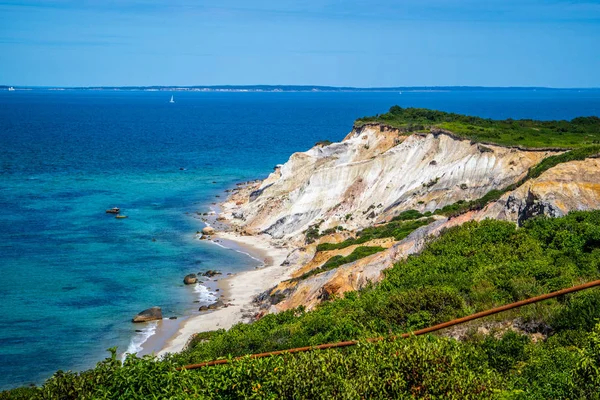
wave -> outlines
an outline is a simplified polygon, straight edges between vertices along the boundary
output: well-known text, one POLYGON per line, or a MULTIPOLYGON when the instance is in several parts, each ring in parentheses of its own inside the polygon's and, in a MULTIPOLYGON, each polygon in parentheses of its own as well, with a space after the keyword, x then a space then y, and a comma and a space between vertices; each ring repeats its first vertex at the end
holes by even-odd
MULTIPOLYGON (((158 321, 150 321, 147 325, 134 335, 129 344, 126 351, 121 356, 121 361, 125 360, 127 354, 134 354, 140 352, 144 343, 157 332, 158 321)), ((197 283, 194 290, 201 305, 209 305, 215 302, 217 298, 214 293, 210 292, 206 286, 197 283)), ((167 320, 167 318, 163 318, 163 320, 167 320)))
POLYGON ((194 292, 198 295, 197 299, 198 299, 200 303, 198 304, 206 305, 214 303, 217 299, 217 297, 212 293, 211 293, 207 287, 201 284, 197 283, 195 287, 194 288, 194 292))
POLYGON ((157 321, 150 321, 145 327, 135 334, 131 340, 127 350, 123 353, 121 357, 121 361, 125 360, 127 354, 134 354, 142 350, 142 346, 151 336, 155 334, 158 323, 157 321))

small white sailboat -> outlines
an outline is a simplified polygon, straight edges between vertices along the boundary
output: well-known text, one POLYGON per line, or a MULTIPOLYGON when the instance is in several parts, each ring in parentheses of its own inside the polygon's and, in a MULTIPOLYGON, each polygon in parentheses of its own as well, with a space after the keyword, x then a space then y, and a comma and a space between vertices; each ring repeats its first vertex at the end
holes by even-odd
POLYGON ((14 86, 13 88, 12 86, 8 88, 8 91, 15 91, 14 86))
POLYGON ((173 95, 172 95, 170 100, 169 103, 174 103, 174 99, 173 95))

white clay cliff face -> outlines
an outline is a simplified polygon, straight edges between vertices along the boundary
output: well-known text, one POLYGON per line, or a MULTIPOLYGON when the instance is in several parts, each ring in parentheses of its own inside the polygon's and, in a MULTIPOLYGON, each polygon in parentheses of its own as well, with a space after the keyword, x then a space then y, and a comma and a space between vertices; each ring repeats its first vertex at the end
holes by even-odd
POLYGON ((342 142, 323 147, 316 146, 306 152, 293 154, 288 161, 265 180, 247 203, 236 207, 225 207, 225 211, 238 217, 236 223, 252 234, 264 232, 276 238, 288 238, 296 236, 321 219, 321 230, 340 225, 350 229, 359 229, 390 218, 405 210, 432 211, 460 200, 472 200, 482 196, 492 189, 499 189, 517 181, 526 174, 529 168, 551 153, 544 151, 526 151, 490 145, 473 144, 467 140, 459 140, 445 134, 434 134, 402 136, 397 130, 380 131, 379 127, 368 126, 350 133, 342 142))

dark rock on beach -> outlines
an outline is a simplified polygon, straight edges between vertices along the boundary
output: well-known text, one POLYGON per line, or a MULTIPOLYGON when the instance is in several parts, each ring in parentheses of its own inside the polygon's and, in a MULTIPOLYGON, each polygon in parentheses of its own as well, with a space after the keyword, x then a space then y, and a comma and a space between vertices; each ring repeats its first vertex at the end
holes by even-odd
POLYGON ((162 319, 162 311, 160 307, 152 307, 141 312, 132 319, 132 322, 145 322, 154 320, 158 320, 162 319))
POLYGON ((219 308, 228 307, 228 304, 225 303, 221 300, 217 300, 217 301, 209 305, 208 306, 204 305, 199 308, 199 311, 202 311, 215 310, 219 308))
POLYGON ((226 304, 221 300, 217 300, 216 302, 208 306, 208 309, 211 310, 212 310, 223 307, 226 304))
POLYGON ((221 272, 220 272, 216 270, 207 270, 203 275, 207 277, 213 277, 217 275, 221 275, 221 272))
POLYGON ((184 284, 188 285, 190 284, 194 284, 197 282, 197 278, 196 274, 189 274, 184 277, 184 284))

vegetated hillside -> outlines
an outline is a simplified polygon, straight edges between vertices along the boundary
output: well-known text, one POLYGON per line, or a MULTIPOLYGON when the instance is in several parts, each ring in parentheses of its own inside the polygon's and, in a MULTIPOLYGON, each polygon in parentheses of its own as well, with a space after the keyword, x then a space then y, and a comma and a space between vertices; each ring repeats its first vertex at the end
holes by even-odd
POLYGON ((295 355, 255 360, 247 359, 227 365, 191 371, 175 371, 177 365, 257 352, 404 332, 598 278, 600 270, 600 211, 573 212, 562 218, 537 217, 527 221, 518 229, 513 223, 490 220, 468 223, 448 230, 437 239, 430 242, 421 254, 411 256, 387 271, 381 284, 326 302, 310 313, 299 309, 265 317, 250 325, 239 324, 230 330, 199 334, 187 350, 164 361, 129 357, 123 366, 113 357, 84 373, 58 373, 40 388, 25 388, 1 394, 0 398, 223 398, 409 398, 575 398, 588 399, 599 398, 600 368, 600 290, 594 289, 547 301, 489 318, 487 323, 496 334, 484 335, 477 332, 477 325, 460 340, 431 336, 295 355), (503 329, 499 320, 509 320, 516 331, 503 329))
MULTIPOLYGON (((422 190, 398 197, 386 197, 392 190, 392 186, 380 185, 381 191, 374 191, 372 196, 364 196, 369 201, 378 198, 384 199, 385 207, 372 207, 364 211, 346 215, 342 221, 335 220, 335 213, 332 221, 318 220, 305 231, 306 243, 318 240, 318 245, 303 246, 301 254, 311 260, 301 267, 293 280, 282 282, 261 296, 263 311, 283 311, 305 305, 309 309, 333 296, 339 296, 348 291, 358 290, 371 282, 378 282, 383 277, 381 272, 408 255, 420 251, 425 237, 439 234, 443 229, 469 221, 489 218, 512 221, 519 224, 535 215, 562 216, 573 210, 591 210, 600 208, 600 163, 597 157, 600 152, 600 145, 588 145, 546 156, 528 168, 516 167, 516 160, 528 153, 512 148, 512 160, 505 163, 505 169, 513 170, 521 168, 521 178, 504 185, 494 180, 498 177, 489 173, 481 179, 470 173, 465 175, 466 170, 475 170, 473 163, 480 163, 484 167, 498 163, 502 150, 496 150, 497 146, 485 146, 484 152, 475 144, 475 149, 465 161, 465 165, 450 171, 449 176, 434 180, 432 185, 422 185, 422 190), (358 214, 358 218, 371 212, 381 221, 392 221, 353 231, 347 217, 358 214), (376 238, 393 238, 397 242, 376 250, 377 243, 368 241, 376 238), (486 185, 488 191, 476 195, 470 190, 475 184, 476 178, 486 185), (355 247, 363 243, 371 249, 359 249, 353 254, 355 247), (335 223, 342 224, 333 228, 322 229, 323 225, 330 226, 335 223), (430 207, 436 203, 444 206, 440 208, 430 207), (419 199, 433 200, 426 204, 419 199), (462 179, 454 179, 459 173, 462 179), (413 206, 419 209, 406 209, 413 206)), ((416 171, 423 182, 437 175, 431 174, 424 178, 433 160, 444 160, 433 167, 445 169, 451 162, 439 154, 448 154, 447 149, 432 148, 412 159, 424 167, 416 171)), ((273 204, 281 192, 265 192, 266 199, 261 199, 262 204, 273 204)), ((324 203, 319 201, 313 207, 300 199, 304 210, 319 209, 324 203)), ((394 159, 388 156, 380 162, 388 168, 394 168, 394 159)), ((374 126, 363 130, 375 135, 382 134, 374 126)), ((407 175, 400 175, 398 186, 405 185, 407 175)), ((261 207, 251 202, 246 207, 251 209, 261 207)), ((459 141, 448 138, 445 142, 454 144, 459 141)), ((344 176, 344 167, 340 167, 339 175, 344 176)), ((410 154, 410 147, 405 147, 402 151, 410 154)), ((390 135, 388 130, 381 135, 390 135)), ((282 215, 288 210, 284 208, 282 215)))
POLYGON ((163 360, 129 357, 123 365, 113 356, 84 373, 59 372, 40 388, 23 388, 0 394, 0 398, 403 398, 600 398, 600 290, 594 289, 504 313, 457 331, 403 340, 257 360, 245 359, 232 364, 193 371, 176 371, 176 366, 213 359, 302 346, 402 333, 600 277, 600 211, 576 212, 553 220, 542 215, 560 216, 572 209, 598 209, 597 158, 599 120, 596 116, 569 121, 494 121, 428 110, 392 108, 387 115, 357 121, 357 127, 342 143, 323 143, 304 153, 298 153, 249 193, 230 198, 228 212, 246 234, 267 232, 285 242, 305 244, 327 232, 342 239, 305 245, 330 257, 294 279, 302 284, 342 271, 346 280, 368 276, 368 265, 360 262, 389 253, 407 256, 385 240, 408 239, 429 228, 447 227, 438 239, 429 238, 421 253, 404 259, 389 257, 375 270, 384 280, 368 284, 357 292, 330 291, 311 312, 301 307, 267 316, 250 325, 237 325, 229 331, 199 333, 186 351, 163 360), (570 151, 514 149, 480 142, 527 147, 574 148, 570 151), (478 221, 477 215, 498 217, 515 213, 508 221, 478 221), (553 196, 564 188, 566 178, 572 183, 565 196, 553 196), (559 166, 561 180, 553 181, 552 171, 559 166), (582 200, 583 188, 592 194, 582 200))
POLYGON ((517 120, 510 119, 504 120, 496 120, 420 108, 402 108, 394 105, 387 113, 371 117, 364 117, 357 120, 355 126, 361 126, 368 123, 380 123, 404 130, 406 132, 428 132, 432 127, 436 127, 447 130, 455 134, 475 141, 526 147, 548 147, 571 148, 600 143, 600 118, 595 116, 576 118, 570 121, 563 120, 557 121, 517 120))

